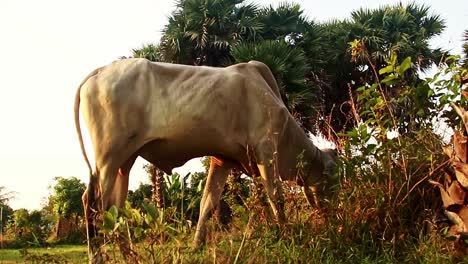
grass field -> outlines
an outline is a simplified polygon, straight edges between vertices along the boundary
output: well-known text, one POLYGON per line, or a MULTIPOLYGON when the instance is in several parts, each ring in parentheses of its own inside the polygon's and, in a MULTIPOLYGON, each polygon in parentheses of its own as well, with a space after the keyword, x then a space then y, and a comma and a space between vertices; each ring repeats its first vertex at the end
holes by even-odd
POLYGON ((47 248, 35 248, 25 249, 0 249, 0 264, 17 263, 87 263, 87 255, 86 251, 87 249, 85 245, 58 245, 53 247, 47 248))

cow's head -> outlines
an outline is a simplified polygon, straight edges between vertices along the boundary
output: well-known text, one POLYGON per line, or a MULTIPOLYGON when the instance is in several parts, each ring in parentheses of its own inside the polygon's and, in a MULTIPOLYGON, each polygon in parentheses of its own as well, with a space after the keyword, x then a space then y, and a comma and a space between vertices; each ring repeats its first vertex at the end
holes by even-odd
POLYGON ((337 172, 338 160, 338 155, 336 150, 334 149, 323 149, 322 151, 321 149, 322 155, 323 173, 323 178, 326 179, 327 184, 326 188, 328 192, 329 191, 338 184, 338 176, 337 172))

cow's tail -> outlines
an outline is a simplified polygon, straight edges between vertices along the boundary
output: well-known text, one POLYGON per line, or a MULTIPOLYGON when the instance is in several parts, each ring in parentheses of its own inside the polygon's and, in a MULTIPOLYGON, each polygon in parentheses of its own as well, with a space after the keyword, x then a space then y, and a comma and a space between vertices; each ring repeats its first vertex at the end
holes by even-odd
POLYGON ((99 72, 100 68, 90 73, 82 82, 79 86, 77 90, 75 98, 74 111, 74 116, 76 129, 78 136, 81 149, 84 158, 88 167, 89 171, 89 184, 87 189, 82 197, 83 201, 84 212, 86 224, 87 238, 88 248, 88 252, 90 263, 95 263, 91 261, 94 259, 96 252, 95 246, 92 244, 91 240, 97 233, 95 222, 95 218, 94 213, 96 206, 96 189, 97 185, 96 181, 96 177, 93 177, 93 171, 85 149, 80 123, 79 114, 80 116, 80 99, 81 89, 83 85, 87 82, 89 78, 95 75, 99 72))
POLYGON ((99 68, 90 73, 81 83, 78 88, 75 96, 74 113, 75 124, 82 153, 89 170, 91 176, 93 171, 90 162, 86 153, 86 149, 85 148, 81 129, 80 124, 80 110, 79 112, 80 104, 80 99, 81 89, 82 87, 86 82, 89 78, 95 75, 99 72, 100 68, 99 68))

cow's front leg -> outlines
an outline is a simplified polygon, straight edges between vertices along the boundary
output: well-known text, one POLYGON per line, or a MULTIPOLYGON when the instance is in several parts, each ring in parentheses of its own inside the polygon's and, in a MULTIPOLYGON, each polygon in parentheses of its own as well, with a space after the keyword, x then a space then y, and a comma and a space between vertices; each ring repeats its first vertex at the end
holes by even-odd
POLYGON ((274 214, 278 224, 282 225, 285 221, 284 206, 284 199, 281 181, 274 171, 273 166, 263 163, 257 165, 260 172, 261 177, 267 193, 269 202, 274 214))
POLYGON ((275 153, 268 144, 269 142, 264 147, 258 148, 256 152, 257 160, 257 166, 259 170, 261 178, 267 193, 269 202, 277 221, 280 226, 285 222, 284 205, 284 199, 282 186, 277 166, 277 158, 274 153, 275 153))
MULTIPOLYGON (((124 207, 128 192, 129 176, 131 168, 135 161, 137 156, 135 155, 128 160, 119 168, 117 176, 111 196, 111 204, 116 206, 122 208, 124 207)), ((133 245, 128 233, 125 232, 120 235, 119 240, 119 247, 124 258, 126 263, 138 263, 140 262, 137 257, 133 248, 133 245)))
POLYGON ((205 241, 206 237, 206 223, 211 215, 213 210, 218 204, 227 179, 229 173, 232 168, 232 164, 217 158, 212 157, 211 159, 210 168, 205 186, 204 191, 200 205, 200 213, 198 221, 193 246, 197 248, 202 245, 205 241))
POLYGON ((317 195, 317 188, 314 186, 310 186, 306 185, 302 187, 302 189, 303 191, 307 201, 308 201, 309 205, 314 206, 318 208, 320 207, 319 205, 319 201, 317 195))

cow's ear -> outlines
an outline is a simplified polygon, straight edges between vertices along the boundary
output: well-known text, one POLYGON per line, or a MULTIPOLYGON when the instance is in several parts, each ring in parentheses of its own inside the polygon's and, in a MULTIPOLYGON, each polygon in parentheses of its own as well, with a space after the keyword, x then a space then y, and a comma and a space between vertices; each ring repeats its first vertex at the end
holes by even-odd
POLYGON ((327 175, 328 176, 333 176, 335 174, 336 162, 332 160, 327 160, 324 164, 324 169, 323 174, 327 175))

